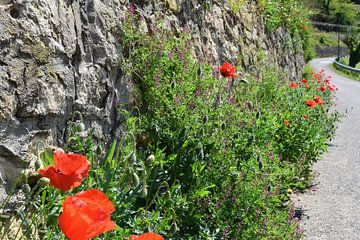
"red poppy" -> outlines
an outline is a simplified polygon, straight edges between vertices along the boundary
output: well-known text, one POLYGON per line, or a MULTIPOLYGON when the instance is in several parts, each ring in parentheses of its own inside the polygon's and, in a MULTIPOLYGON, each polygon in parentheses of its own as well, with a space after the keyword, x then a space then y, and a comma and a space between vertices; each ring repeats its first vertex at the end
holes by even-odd
POLYGON ((327 84, 327 88, 331 91, 334 91, 334 88, 332 86, 328 85, 327 84))
POLYGON ((294 88, 294 89, 298 88, 298 84, 294 83, 296 82, 291 82, 289 85, 290 88, 294 88))
POLYGON ((304 84, 305 88, 309 88, 310 86, 310 85, 306 83, 304 84))
POLYGON ((71 154, 55 151, 53 156, 54 160, 54 166, 49 166, 45 169, 39 169, 39 172, 42 176, 50 179, 50 185, 62 190, 62 191, 66 191, 70 189, 74 188, 80 185, 83 179, 87 177, 90 168, 90 164, 86 157, 79 154, 71 154))
POLYGON ((165 239, 161 236, 155 233, 149 232, 150 233, 145 233, 137 236, 135 235, 131 235, 131 239, 129 240, 163 240, 165 239))
POLYGON ((302 83, 306 83, 309 82, 305 79, 302 79, 301 81, 302 83))
POLYGON ((308 28, 308 26, 306 25, 304 25, 302 26, 303 30, 307 30, 308 28))
POLYGON ((289 120, 284 120, 284 124, 287 126, 291 125, 290 124, 289 120))
POLYGON ((317 95, 315 95, 314 98, 315 102, 320 105, 323 105, 324 103, 324 101, 317 95))
POLYGON ((62 205, 62 212, 58 219, 60 228, 65 235, 71 240, 87 240, 108 231, 116 229, 116 224, 111 220, 110 215, 115 209, 111 202, 103 192, 93 189, 94 190, 89 190, 78 193, 73 196, 67 196, 62 205))
POLYGON ((235 78, 237 76, 235 67, 228 63, 229 62, 224 62, 222 66, 220 68, 220 72, 223 77, 228 78, 230 77, 235 78))
POLYGON ((308 107, 312 108, 316 106, 316 102, 313 100, 306 100, 305 102, 308 107))
POLYGON ((308 119, 309 117, 310 116, 306 114, 302 116, 304 117, 302 118, 308 119))
POLYGON ((320 86, 318 89, 323 92, 326 90, 324 86, 320 86))

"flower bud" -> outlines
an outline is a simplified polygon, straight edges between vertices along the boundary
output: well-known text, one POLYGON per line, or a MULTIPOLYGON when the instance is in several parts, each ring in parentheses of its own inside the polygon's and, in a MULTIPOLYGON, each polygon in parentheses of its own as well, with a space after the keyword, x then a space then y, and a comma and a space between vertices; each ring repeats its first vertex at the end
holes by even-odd
POLYGON ((204 124, 208 122, 208 117, 209 116, 205 115, 202 120, 204 124))
POLYGON ((166 191, 164 195, 164 199, 167 201, 169 201, 171 199, 171 195, 170 191, 166 191))
POLYGON ((177 226, 176 222, 173 222, 170 227, 170 232, 172 235, 177 234, 175 233, 179 230, 177 226))
POLYGON ((155 156, 152 154, 148 156, 146 160, 146 164, 147 166, 151 166, 155 160, 155 156))
POLYGON ((256 114, 256 119, 259 119, 261 116, 261 111, 258 111, 256 114))
POLYGON ((133 174, 132 172, 131 179, 131 186, 135 188, 139 186, 139 180, 140 182, 138 175, 134 172, 133 174))
POLYGON ((137 161, 136 154, 134 151, 132 154, 131 152, 131 154, 128 158, 128 162, 130 165, 134 165, 136 162, 137 161))
POLYGON ((43 164, 41 160, 42 159, 37 159, 35 163, 35 169, 36 171, 41 168, 42 168, 43 164))
POLYGON ((77 129, 80 133, 81 132, 85 131, 85 124, 82 122, 81 122, 77 124, 77 129))
POLYGON ((141 192, 141 196, 142 198, 146 198, 148 194, 148 190, 147 190, 146 186, 144 186, 141 192))
POLYGON ((30 193, 31 192, 31 188, 29 184, 23 184, 22 187, 22 191, 25 193, 30 193))
POLYGON ((38 184, 40 187, 44 187, 49 185, 50 183, 50 179, 46 178, 47 177, 43 177, 39 179, 38 184))
POLYGON ((259 169, 262 170, 264 165, 262 161, 262 159, 259 155, 257 158, 259 169))

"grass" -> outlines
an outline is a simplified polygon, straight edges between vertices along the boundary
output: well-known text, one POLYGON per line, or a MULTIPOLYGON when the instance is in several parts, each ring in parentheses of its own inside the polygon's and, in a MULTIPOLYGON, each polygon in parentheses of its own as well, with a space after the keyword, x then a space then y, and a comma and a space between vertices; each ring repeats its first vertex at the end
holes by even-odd
MULTIPOLYGON (((315 31, 312 36, 312 40, 315 47, 337 47, 338 41, 338 37, 336 33, 334 32, 325 32, 315 31)), ((346 46, 341 40, 340 43, 340 47, 346 47, 346 46)))
POLYGON ((360 74, 357 74, 349 71, 345 69, 339 67, 334 64, 332 64, 331 67, 332 70, 338 74, 351 79, 360 81, 360 74))
MULTIPOLYGON (((349 66, 349 57, 343 57, 345 58, 340 58, 339 62, 345 65, 349 66)), ((360 69, 360 61, 355 67, 355 68, 360 69)))

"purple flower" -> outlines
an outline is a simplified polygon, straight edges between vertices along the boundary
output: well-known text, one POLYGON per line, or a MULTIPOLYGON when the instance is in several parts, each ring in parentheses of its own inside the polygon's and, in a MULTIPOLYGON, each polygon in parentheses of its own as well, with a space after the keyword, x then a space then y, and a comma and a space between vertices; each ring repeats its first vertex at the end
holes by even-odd
POLYGON ((133 3, 131 2, 130 4, 129 11, 131 15, 134 15, 135 11, 135 7, 133 3))
POLYGON ((220 78, 219 77, 219 69, 216 65, 213 69, 213 74, 216 79, 220 78))

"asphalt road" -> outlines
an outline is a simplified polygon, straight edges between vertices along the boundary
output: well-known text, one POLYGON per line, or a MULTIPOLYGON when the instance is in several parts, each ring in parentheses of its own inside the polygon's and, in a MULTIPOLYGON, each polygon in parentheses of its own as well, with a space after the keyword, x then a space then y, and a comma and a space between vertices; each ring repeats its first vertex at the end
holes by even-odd
POLYGON ((333 59, 329 58, 325 59, 315 59, 310 64, 317 70, 325 69, 326 74, 332 76, 332 80, 340 90, 337 93, 337 110, 344 115, 340 122, 331 146, 323 159, 314 164, 314 172, 319 174, 315 179, 316 186, 306 194, 298 195, 295 199, 295 207, 303 209, 303 216, 302 225, 305 231, 304 240, 360 240, 360 82, 346 78, 337 74, 330 69, 330 65, 333 59))

